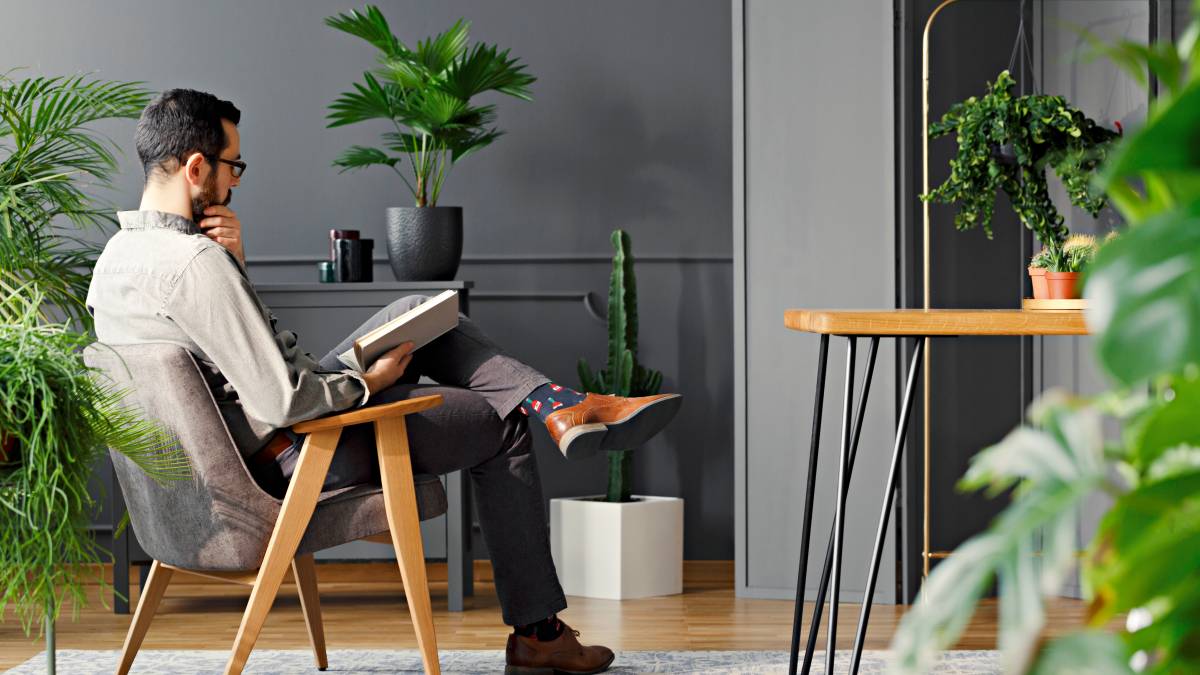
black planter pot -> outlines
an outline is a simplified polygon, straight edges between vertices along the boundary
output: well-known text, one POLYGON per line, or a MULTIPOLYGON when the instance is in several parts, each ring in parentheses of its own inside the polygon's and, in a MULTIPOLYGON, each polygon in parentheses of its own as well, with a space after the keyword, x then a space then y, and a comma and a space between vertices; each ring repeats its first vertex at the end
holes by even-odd
POLYGON ((454 279, 461 261, 463 236, 461 207, 440 207, 396 207, 387 209, 387 242, 389 261, 396 279, 402 281, 448 281, 454 279))
POLYGON ((992 147, 992 156, 1003 164, 1011 166, 1017 163, 1016 153, 1011 144, 1004 144, 992 147))

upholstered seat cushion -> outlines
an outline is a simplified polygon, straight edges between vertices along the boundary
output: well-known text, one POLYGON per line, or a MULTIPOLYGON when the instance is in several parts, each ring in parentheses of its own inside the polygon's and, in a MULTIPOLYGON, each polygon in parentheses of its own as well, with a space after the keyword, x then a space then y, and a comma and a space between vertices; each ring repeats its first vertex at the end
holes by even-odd
MULTIPOLYGON (((203 570, 247 570, 259 567, 282 503, 256 484, 229 434, 210 391, 190 353, 178 345, 161 343, 120 346, 92 345, 84 353, 85 362, 98 371, 95 375, 128 392, 125 403, 139 408, 143 417, 159 421, 190 460, 194 477, 188 481, 160 485, 122 455, 110 452, 138 543, 156 560, 185 568, 203 570)), ((309 553, 388 531, 380 487, 363 485, 322 494, 298 552, 309 553)), ((418 510, 422 521, 446 512, 446 494, 437 476, 415 476, 418 510)))

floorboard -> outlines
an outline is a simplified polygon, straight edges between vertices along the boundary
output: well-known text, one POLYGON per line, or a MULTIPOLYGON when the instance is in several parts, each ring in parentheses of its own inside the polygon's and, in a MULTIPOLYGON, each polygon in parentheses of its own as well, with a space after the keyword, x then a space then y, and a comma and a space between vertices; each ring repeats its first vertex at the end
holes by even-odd
MULTIPOLYGON (((619 650, 781 650, 789 647, 793 604, 789 601, 735 598, 733 587, 733 566, 731 561, 690 561, 685 564, 684 591, 681 595, 636 600, 612 601, 568 596, 569 609, 559 616, 579 631, 585 644, 604 644, 619 650)), ((335 563, 318 565, 317 572, 328 648, 402 649, 416 646, 397 568, 384 563, 335 563)), ((250 589, 177 573, 145 640, 143 649, 229 649, 233 642, 250 589)), ((439 647, 447 649, 503 649, 509 629, 503 623, 487 563, 476 563, 476 595, 468 599, 465 613, 447 612, 445 564, 431 564, 429 570, 439 647)), ((58 647, 65 649, 119 650, 132 615, 116 615, 99 603, 99 584, 89 588, 92 602, 71 622, 69 608, 58 625, 58 647)), ((275 649, 308 649, 302 610, 289 574, 256 646, 275 649)), ((42 642, 25 636, 10 611, 0 625, 0 670, 15 666, 42 650, 42 642)), ((997 614, 995 601, 985 600, 958 645, 962 649, 994 649, 997 614)), ((1085 614, 1084 602, 1064 598, 1051 601, 1048 608, 1047 635, 1058 635, 1081 625, 1085 614)), ((901 606, 877 605, 873 608, 867 645, 868 649, 885 649, 905 609, 901 606)), ((838 648, 850 648, 858 616, 858 605, 846 604, 839 611, 838 648)), ((130 585, 137 603, 136 573, 130 585)))

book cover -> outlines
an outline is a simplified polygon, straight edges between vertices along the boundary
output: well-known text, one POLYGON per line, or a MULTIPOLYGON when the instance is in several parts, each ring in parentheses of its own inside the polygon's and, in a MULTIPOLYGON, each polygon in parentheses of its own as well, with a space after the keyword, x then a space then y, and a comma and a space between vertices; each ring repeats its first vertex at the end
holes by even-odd
POLYGON ((380 355, 410 340, 414 345, 413 350, 418 349, 457 326, 459 322, 459 300, 457 291, 447 290, 398 316, 358 338, 350 348, 337 357, 346 366, 359 372, 365 372, 380 355))

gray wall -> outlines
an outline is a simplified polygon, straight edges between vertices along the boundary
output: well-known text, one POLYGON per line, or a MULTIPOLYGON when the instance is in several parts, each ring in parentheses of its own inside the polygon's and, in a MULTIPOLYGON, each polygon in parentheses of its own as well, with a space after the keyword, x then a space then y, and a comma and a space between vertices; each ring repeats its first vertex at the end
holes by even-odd
MULTIPOLYGON (((737 594, 750 597, 792 597, 796 581, 818 337, 784 329, 783 314, 789 308, 892 307, 894 302, 892 9, 878 0, 825 3, 793 3, 747 0, 735 2, 735 98, 742 105, 735 113, 735 280, 738 326, 737 578, 737 594)), ((889 456, 895 404, 894 346, 886 340, 881 348, 853 481, 855 495, 847 511, 843 600, 860 600, 889 456)), ((831 344, 812 548, 807 578, 810 596, 817 586, 833 511, 846 342, 836 338, 831 344)), ((875 600, 893 602, 894 553, 889 539, 875 600)), ((860 339, 859 371, 865 359, 866 343, 860 339)))
MULTIPOLYGON (((604 331, 577 300, 515 295, 567 291, 605 293, 609 267, 608 233, 617 226, 630 231, 638 258, 643 361, 665 373, 664 388, 685 394, 685 406, 672 427, 637 454, 634 492, 685 498, 685 556, 690 559, 730 559, 733 555, 732 367, 730 9, 722 0, 614 1, 602 3, 524 2, 379 2, 397 34, 409 44, 445 28, 461 15, 473 21, 473 37, 511 48, 540 80, 533 87, 534 103, 499 99, 499 125, 508 135, 451 172, 441 202, 466 209, 465 263, 458 277, 476 281, 471 314, 509 350, 565 384, 576 384, 575 360, 584 355, 594 363, 604 355, 604 331)), ((385 170, 339 175, 329 162, 351 143, 372 143, 385 124, 325 130, 325 106, 374 64, 372 47, 322 25, 322 17, 357 6, 353 3, 261 1, 67 3, 62 0, 6 6, 0 33, 0 64, 29 66, 37 75, 93 71, 102 78, 146 81, 153 90, 183 86, 207 90, 233 101, 242 109, 242 152, 250 167, 231 204, 242 218, 251 273, 256 281, 315 280, 315 261, 325 255, 328 228, 359 228, 382 249, 384 208, 409 203, 404 187, 385 170)), ((546 497, 600 493, 606 476, 603 458, 567 464, 540 433, 536 440, 546 497)), ((114 202, 121 208, 136 208, 142 178, 131 148, 132 123, 103 127, 128 149, 114 202)), ((378 266, 377 279, 390 278, 385 266, 378 266)), ((304 344, 315 353, 332 345, 304 344)))

